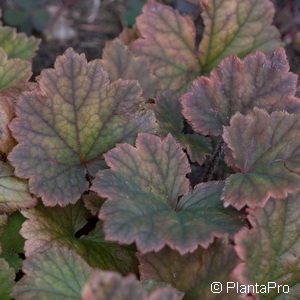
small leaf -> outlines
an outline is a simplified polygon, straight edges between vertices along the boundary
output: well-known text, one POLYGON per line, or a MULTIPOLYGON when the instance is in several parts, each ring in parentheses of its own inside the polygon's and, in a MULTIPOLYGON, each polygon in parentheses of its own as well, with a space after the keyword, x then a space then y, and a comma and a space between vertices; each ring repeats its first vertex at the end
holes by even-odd
POLYGON ((193 162, 197 161, 200 165, 205 161, 206 155, 210 154, 212 150, 212 146, 210 142, 209 138, 195 134, 183 134, 184 124, 184 120, 181 113, 182 108, 179 100, 178 96, 170 91, 165 91, 159 94, 156 100, 155 105, 155 114, 158 122, 164 134, 171 133, 186 149, 188 153, 190 158, 193 162))
POLYGON ((119 35, 118 38, 123 44, 128 46, 134 41, 139 38, 139 35, 136 24, 131 28, 125 27, 119 35))
POLYGON ((153 250, 157 251, 167 245, 183 254, 194 250, 200 245, 207 248, 216 236, 233 233, 240 229, 241 223, 234 210, 224 210, 220 197, 223 187, 223 183, 215 182, 200 184, 191 192, 186 175, 190 170, 187 158, 175 140, 169 134, 164 140, 149 134, 139 134, 136 143, 136 148, 126 144, 119 145, 105 154, 105 160, 111 170, 99 171, 93 183, 92 190, 109 199, 103 205, 99 216, 104 222, 104 231, 108 240, 117 241, 125 244, 129 244, 135 241, 139 250, 143 253, 153 250))
POLYGON ((262 299, 271 300, 298 299, 299 295, 300 269, 300 230, 300 213, 299 209, 300 201, 300 193, 294 195, 290 195, 287 199, 270 199, 264 208, 257 208, 254 210, 250 210, 249 220, 253 228, 249 230, 245 228, 235 237, 236 249, 238 254, 243 261, 236 269, 235 273, 242 284, 251 284, 268 285, 268 282, 274 282, 277 286, 281 285, 281 288, 271 288, 269 293, 260 294, 262 299), (290 292, 284 295, 282 286, 287 284, 290 288, 290 292))
POLYGON ((279 49, 270 56, 257 52, 248 56, 243 61, 234 56, 224 59, 216 69, 211 72, 210 78, 202 76, 195 80, 189 92, 182 96, 183 114, 196 132, 206 135, 221 135, 223 131, 223 125, 229 125, 230 117, 237 112, 246 113, 255 107, 263 108, 270 112, 278 110, 286 110, 290 112, 300 112, 300 99, 295 97, 297 86, 297 75, 290 73, 287 58, 283 49, 279 49))
MULTIPOLYGON (((231 273, 238 263, 238 259, 233 248, 228 242, 217 240, 207 249, 199 248, 195 251, 182 256, 177 252, 166 247, 158 253, 152 252, 142 255, 138 255, 140 263, 140 272, 142 281, 150 279, 168 283, 179 290, 185 292, 185 299, 199 299, 212 300, 225 299, 226 292, 218 294, 212 294, 210 286, 212 282, 221 282, 225 286, 227 281, 231 280, 231 273)), ((228 300, 237 299, 235 293, 229 293, 228 300)))
POLYGON ((16 111, 17 117, 10 126, 14 136, 19 143, 10 154, 9 158, 16 169, 16 175, 22 178, 29 178, 29 185, 32 192, 41 197, 45 205, 52 206, 58 204, 62 206, 76 202, 84 191, 88 189, 89 184, 85 177, 88 172, 92 177, 103 165, 102 154, 113 147, 117 143, 134 140, 137 131, 149 130, 149 117, 141 118, 137 117, 138 110, 143 101, 140 87, 136 81, 118 80, 110 84, 108 78, 108 74, 103 71, 99 60, 87 63, 85 56, 77 54, 70 48, 56 60, 55 69, 44 70, 39 79, 40 92, 26 93, 18 103, 16 111))
POLYGON ((39 45, 40 41, 32 36, 33 37, 28 37, 23 33, 16 33, 16 28, 6 27, 0 26, 0 46, 7 54, 9 58, 17 58, 26 60, 30 60, 34 56, 37 49, 39 45))
POLYGON ((9 266, 5 260, 1 258, 0 259, 0 299, 3 300, 11 300, 10 293, 12 292, 14 284, 15 274, 14 270, 11 268, 9 266))
POLYGON ((2 252, 0 255, 0 257, 4 258, 8 263, 10 267, 12 267, 17 271, 21 268, 22 258, 18 255, 23 253, 24 241, 23 237, 19 233, 21 226, 25 219, 18 211, 9 216, 7 224, 3 228, 3 230, 0 234, 0 245, 2 245, 2 252))
POLYGON ((88 282, 85 286, 82 292, 82 300, 109 300, 113 299, 124 300, 178 300, 182 299, 182 294, 178 292, 174 289, 170 287, 165 287, 157 289, 153 292, 152 292, 148 298, 140 282, 136 280, 134 276, 130 275, 124 278, 120 274, 113 272, 109 272, 95 271, 88 282))
POLYGON ((45 7, 37 9, 35 9, 32 15, 32 22, 34 26, 34 28, 40 31, 43 31, 46 27, 47 23, 50 21, 51 17, 51 15, 45 7))
POLYGON ((202 68, 204 72, 209 72, 217 65, 220 60, 232 54, 242 57, 256 50, 260 50, 266 52, 271 52, 280 47, 280 33, 272 24, 274 13, 274 7, 270 0, 249 0, 245 1, 237 0, 201 0, 200 2, 202 9, 202 16, 205 27, 203 38, 200 44, 199 51, 202 68))
POLYGON ((87 263, 94 267, 98 267, 102 269, 109 269, 118 270, 124 273, 131 272, 135 272, 137 263, 134 256, 135 250, 128 247, 118 245, 114 243, 104 241, 104 238, 101 227, 99 225, 87 235, 83 235, 78 239, 75 234, 80 231, 87 223, 86 217, 88 213, 80 200, 74 205, 69 205, 63 208, 58 206, 51 208, 39 205, 34 208, 22 212, 29 220, 25 221, 21 230, 21 234, 26 240, 24 249, 27 256, 31 256, 39 252, 43 252, 51 247, 56 246, 60 247, 64 246, 75 250, 78 254, 84 258, 87 263))
POLYGON ((14 176, 13 168, 8 164, 10 163, 5 163, 0 161, 0 212, 11 212, 17 209, 31 207, 36 204, 36 199, 31 196, 28 190, 27 182, 14 176))
POLYGON ((130 53, 127 47, 120 40, 116 39, 116 40, 107 43, 103 51, 103 56, 102 63, 103 67, 108 73, 112 81, 119 79, 119 78, 131 80, 138 80, 142 88, 144 97, 146 98, 155 97, 158 82, 156 78, 152 75, 150 73, 148 69, 148 63, 146 59, 141 57, 136 57, 130 53))
POLYGON ((97 195, 97 194, 93 192, 88 192, 90 193, 82 196, 85 208, 89 210, 92 215, 97 215, 101 208, 105 200, 97 195))
POLYGON ((17 26, 21 24, 26 21, 26 20, 29 16, 27 12, 23 10, 19 9, 16 9, 8 7, 4 10, 4 13, 3 18, 6 24, 12 26, 17 26))
POLYGON ((141 38, 133 42, 132 47, 133 51, 137 54, 145 57, 149 60, 151 68, 154 73, 159 79, 160 88, 178 91, 183 90, 196 76, 200 71, 200 66, 195 45, 195 41, 196 31, 192 20, 187 16, 182 16, 175 10, 168 6, 158 3, 154 0, 149 0, 143 9, 143 14, 137 18, 137 24, 138 30, 141 34, 141 38))
POLYGON ((1 230, 3 227, 7 222, 8 217, 7 216, 6 214, 0 214, 0 232, 1 234, 1 230))
POLYGON ((230 204, 239 209, 246 205, 252 207, 259 206, 263 206, 270 197, 279 198, 286 197, 288 193, 294 193, 300 190, 300 167, 299 163, 300 147, 299 135, 300 125, 300 116, 295 114, 289 114, 285 112, 275 112, 269 115, 266 111, 256 108, 252 112, 245 117, 239 113, 235 114, 231 119, 230 126, 225 127, 223 137, 229 148, 226 155, 227 164, 240 172, 227 178, 225 187, 224 196, 225 207, 230 204))
POLYGON ((12 295, 17 300, 72 300, 76 299, 80 300, 81 290, 87 280, 92 272, 92 268, 87 265, 83 260, 83 259, 70 250, 60 247, 50 249, 44 252, 30 257, 25 260, 23 264, 23 270, 25 275, 16 285, 12 295))
MULTIPOLYGON (((9 59, 8 60, 7 55, 0 47, 0 91, 2 91, 8 88, 16 85, 22 81, 25 81, 29 79, 31 75, 31 66, 30 62, 16 58, 17 59, 9 59)), ((1 31, 1 26, 0 29, 1 31)))

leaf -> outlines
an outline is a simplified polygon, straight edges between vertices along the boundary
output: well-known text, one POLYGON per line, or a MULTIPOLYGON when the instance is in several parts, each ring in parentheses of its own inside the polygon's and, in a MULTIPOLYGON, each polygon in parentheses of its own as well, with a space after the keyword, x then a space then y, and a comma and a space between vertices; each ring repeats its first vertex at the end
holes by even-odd
MULTIPOLYGON (((31 66, 30 62, 16 58, 17 59, 8 59, 7 55, 1 48, 0 50, 0 91, 2 91, 10 87, 17 85, 19 82, 24 81, 29 79, 31 75, 31 66)), ((1 40, 0 42, 0 48, 1 46, 1 40)), ((1 27, 0 30, 1 32, 1 27)))
MULTIPOLYGON (((7 54, 9 58, 18 58, 24 60, 30 60, 35 54, 35 52, 38 48, 40 40, 33 37, 28 37, 23 33, 16 33, 16 28, 6 27, 0 26, 0 46, 7 54)), ((16 67, 17 63, 13 66, 16 67)))
POLYGON ((2 252, 0 256, 6 260, 10 267, 14 268, 17 272, 21 267, 22 260, 19 254, 23 254, 24 240, 22 236, 19 233, 21 226, 25 219, 18 211, 9 216, 7 224, 3 227, 3 231, 0 235, 0 245, 2 245, 2 252))
POLYGON ((272 2, 268 0, 250 0, 246 1, 240 0, 201 0, 200 2, 202 9, 202 16, 205 28, 203 36, 199 49, 200 60, 203 72, 209 72, 217 65, 220 60, 232 54, 242 57, 256 50, 267 52, 271 52, 280 47, 280 33, 272 24, 274 13, 274 8, 272 2))
POLYGON ((231 280, 231 273, 238 263, 238 259, 233 248, 227 241, 217 240, 207 249, 199 248, 193 252, 182 256, 177 252, 166 247, 157 253, 153 252, 138 256, 140 263, 139 267, 142 280, 150 279, 168 283, 185 293, 185 299, 203 299, 207 300, 214 299, 227 299, 226 296, 231 300, 236 299, 234 293, 230 293, 229 297, 225 293, 215 294, 211 292, 210 286, 212 282, 221 282, 225 286, 227 281, 231 280))
POLYGON ((224 183, 218 182, 205 183, 197 186, 191 191, 186 174, 190 172, 188 161, 181 148, 170 135, 162 140, 155 135, 146 134, 139 134, 136 143, 136 148, 127 144, 119 145, 105 154, 105 159, 110 170, 99 171, 93 183, 92 189, 100 195, 109 199, 103 204, 99 217, 104 221, 104 230, 107 240, 116 241, 123 244, 129 244, 136 241, 138 249, 143 253, 153 250, 157 251, 167 245, 183 254, 193 251, 200 245, 206 248, 213 241, 214 237, 236 232, 242 224, 233 210, 224 210, 220 198, 224 183))
POLYGON ((149 130, 149 118, 138 117, 138 110, 143 101, 140 87, 136 81, 118 80, 110 84, 108 78, 108 74, 103 71, 99 60, 87 63, 85 56, 77 54, 70 48, 56 60, 55 69, 44 70, 39 79, 40 92, 26 93, 18 103, 16 112, 17 116, 13 121, 10 126, 14 136, 19 143, 10 154, 9 158, 16 169, 16 175, 22 178, 29 178, 30 190, 41 198, 46 206, 53 206, 57 204, 64 206, 70 203, 75 203, 84 191, 88 189, 89 184, 85 177, 87 173, 92 177, 103 165, 102 154, 113 147, 117 143, 134 140, 137 131, 149 130))
POLYGON ((88 209, 93 216, 96 216, 100 210, 105 200, 97 195, 97 194, 93 192, 88 192, 90 193, 82 196, 85 208, 88 209))
POLYGON ((182 295, 174 289, 170 287, 166 287, 160 288, 151 293, 148 298, 147 295, 139 281, 138 282, 132 274, 124 278, 119 274, 115 272, 109 272, 95 271, 91 276, 90 280, 85 286, 82 292, 82 300, 109 300, 113 299, 124 300, 178 300, 182 299, 182 295))
POLYGON ((236 250, 242 261, 236 269, 235 273, 241 283, 248 284, 256 283, 260 285, 266 285, 270 282, 283 285, 288 285, 291 291, 287 294, 283 293, 282 288, 276 289, 272 288, 269 293, 262 294, 261 299, 267 299, 271 300, 280 299, 297 299, 300 294, 295 291, 299 292, 300 272, 300 263, 299 259, 300 253, 300 216, 299 212, 300 198, 300 193, 288 196, 286 199, 270 199, 264 208, 258 208, 250 210, 248 218, 253 228, 249 230, 246 228, 235 236, 236 250))
POLYGON ((15 104, 22 93, 26 91, 33 91, 36 87, 35 83, 29 82, 22 82, 10 88, 6 89, 0 93, 0 152, 6 155, 9 153, 16 144, 16 142, 12 136, 11 132, 8 127, 10 122, 15 116, 15 104))
POLYGON ((230 126, 225 127, 223 137, 229 148, 226 156, 227 164, 240 172, 227 178, 224 193, 224 202, 225 206, 231 205, 239 209, 246 205, 250 207, 263 206, 270 197, 279 198, 286 197, 288 193, 296 193, 300 188, 299 164, 300 144, 298 137, 300 128, 300 117, 296 114, 289 114, 285 112, 275 112, 269 115, 266 111, 256 108, 251 113, 245 116, 238 113, 231 118, 230 126))
POLYGON ((13 168, 7 163, 0 161, 0 213, 7 212, 11 212, 17 209, 31 207, 36 204, 36 199, 31 196, 28 190, 27 182, 14 176, 13 168))
POLYGON ((13 288, 14 284, 15 274, 13 269, 9 267, 9 266, 5 260, 4 259, 0 259, 0 299, 3 300, 11 300, 10 294, 13 288))
POLYGON ((156 100, 155 105, 155 114, 158 122, 164 134, 171 133, 186 149, 188 153, 190 158, 193 162, 197 161, 200 165, 205 161, 206 155, 210 154, 212 150, 212 146, 210 142, 209 138, 195 134, 183 134, 184 124, 184 120, 181 113, 182 108, 177 95, 170 91, 165 91, 159 94, 156 100))
POLYGON ((127 247, 104 241, 104 237, 100 226, 96 226, 96 228, 87 235, 83 235, 78 239, 77 234, 87 223, 86 219, 88 212, 84 207, 82 202, 78 201, 75 205, 69 205, 63 208, 58 206, 51 208, 39 205, 34 208, 22 212, 25 217, 29 219, 24 222, 21 231, 22 236, 26 239, 24 249, 27 256, 31 256, 39 252, 42 252, 54 246, 61 247, 68 247, 76 251, 78 255, 82 256, 88 264, 94 267, 98 267, 102 269, 109 269, 118 270, 124 273, 131 272, 135 272, 137 263, 134 255, 136 250, 127 247))
POLYGON ((16 285, 12 295, 17 300, 67 300, 80 299, 81 290, 87 280, 92 272, 92 268, 85 263, 82 258, 77 255, 72 251, 62 247, 50 249, 42 253, 33 256, 26 259, 23 264, 23 269, 25 275, 16 285))
POLYGON ((139 38, 139 33, 135 24, 132 28, 124 27, 122 31, 119 35, 118 38, 123 44, 128 46, 134 41, 139 38))
MULTIPOLYGON (((3 214, 0 214, 0 231, 7 222, 7 218, 8 219, 7 215, 3 214)), ((1 234, 1 230, 0 232, 1 234)))
POLYGON ((229 125, 230 118, 237 112, 246 113, 254 107, 265 108, 268 112, 286 110, 290 112, 300 112, 300 99, 295 97, 297 86, 297 75, 290 73, 287 59, 284 49, 279 49, 269 56, 259 52, 247 56, 243 61, 234 56, 224 59, 216 69, 212 71, 209 78, 202 76, 195 80, 189 92, 182 96, 183 114, 196 132, 206 135, 221 135, 223 131, 223 125, 229 125))
POLYGON ((131 45, 134 53, 145 57, 149 60, 151 69, 159 80, 161 90, 168 89, 178 91, 183 90, 196 76, 200 71, 200 66, 195 45, 195 41, 196 31, 192 20, 187 16, 182 16, 176 11, 169 6, 158 3, 154 0, 149 0, 143 9, 143 14, 137 18, 137 27, 141 37, 131 45))
POLYGON ((156 78, 149 72, 148 67, 148 63, 146 59, 141 57, 135 57, 128 49, 119 39, 116 39, 111 42, 106 43, 102 56, 103 56, 102 63, 103 67, 108 73, 112 81, 119 79, 119 78, 131 80, 138 80, 142 88, 144 97, 147 98, 155 97, 158 82, 156 78))

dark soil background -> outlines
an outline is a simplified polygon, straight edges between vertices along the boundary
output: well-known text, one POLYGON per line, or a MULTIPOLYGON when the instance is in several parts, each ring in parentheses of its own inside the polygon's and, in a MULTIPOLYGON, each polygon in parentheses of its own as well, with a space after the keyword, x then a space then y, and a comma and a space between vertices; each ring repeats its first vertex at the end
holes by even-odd
MULTIPOLYGON (((4 24, 16 27, 18 31, 24 31, 28 34, 32 34, 42 39, 39 51, 33 61, 33 70, 34 76, 40 74, 41 70, 52 66, 58 54, 62 54, 67 48, 72 47, 79 52, 84 52, 89 60, 101 57, 101 53, 106 41, 114 38, 121 32, 124 27, 134 25, 135 15, 138 15, 145 0, 0 0, 0 4, 4 24)), ((276 14, 274 23, 280 30, 289 58, 292 71, 300 75, 300 0, 272 0, 276 8, 276 14)), ((161 0, 171 5, 183 13, 190 14, 194 19, 198 26, 199 38, 201 37, 202 25, 198 6, 193 4, 198 2, 194 0, 161 0)))

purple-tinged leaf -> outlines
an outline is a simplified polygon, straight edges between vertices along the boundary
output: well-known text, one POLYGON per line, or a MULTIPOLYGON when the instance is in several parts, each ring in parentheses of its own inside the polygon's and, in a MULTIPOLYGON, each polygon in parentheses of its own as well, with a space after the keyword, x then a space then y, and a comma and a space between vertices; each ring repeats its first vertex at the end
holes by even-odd
POLYGON ((288 196, 286 199, 270 199, 264 208, 258 208, 249 211, 249 220, 253 228, 249 230, 245 228, 235 236, 236 250, 242 261, 234 271, 241 284, 251 284, 268 285, 268 282, 272 282, 272 286, 276 285, 276 288, 271 288, 269 293, 261 293, 256 295, 256 299, 277 300, 290 300, 299 298, 300 266, 300 213, 299 209, 300 205, 300 193, 288 196), (282 285, 290 286, 287 294, 287 287, 282 285))
POLYGON ((176 91, 183 90, 196 76, 200 71, 200 65, 195 46, 195 41, 196 31, 192 20, 187 16, 182 16, 175 10, 169 6, 161 4, 153 0, 149 0, 143 9, 143 14, 137 18, 137 26, 141 37, 132 43, 132 48, 135 53, 145 57, 149 60, 151 69, 159 80, 160 89, 168 89, 176 91))
POLYGON ((300 129, 300 114, 289 114, 286 112, 274 112, 270 115, 264 110, 255 108, 252 112, 245 116, 238 113, 233 116, 229 126, 225 127, 223 137, 228 147, 225 159, 228 165, 239 172, 226 179, 225 189, 223 194, 225 206, 231 205, 239 209, 247 205, 250 207, 263 206, 270 197, 278 198, 282 198, 286 197, 288 193, 294 193, 300 190, 300 163, 299 165, 300 145, 299 135, 300 129))
POLYGON ((138 80, 142 88, 144 98, 148 98, 155 97, 157 89, 158 81, 150 72, 148 67, 148 63, 146 59, 142 57, 135 57, 128 49, 120 40, 117 39, 107 43, 103 51, 101 64, 102 63, 103 67, 108 73, 111 81, 114 81, 118 79, 134 80, 138 80))
POLYGON ((104 221, 104 231, 108 240, 116 241, 127 244, 136 242, 138 249, 143 253, 150 251, 157 251, 167 245, 183 254, 193 251, 200 245, 206 248, 213 241, 214 237, 237 232, 243 223, 233 209, 224 209, 220 198, 224 185, 220 182, 213 182, 200 184, 191 191, 186 174, 190 172, 187 157, 170 134, 162 140, 157 136, 146 134, 139 134, 136 143, 136 148, 127 144, 121 144, 105 154, 105 159, 110 169, 98 172, 91 188, 100 195, 109 199, 103 204, 99 217, 104 221))
POLYGON ((167 247, 156 253, 152 252, 142 255, 138 255, 140 263, 140 272, 142 280, 151 279, 157 281, 165 282, 170 284, 179 290, 185 292, 185 299, 200 299, 211 300, 226 299, 231 300, 238 299, 236 293, 230 293, 227 296, 225 288, 223 293, 217 294, 212 293, 210 286, 212 282, 220 282, 226 286, 226 282, 232 280, 231 274, 238 262, 238 258, 233 248, 227 241, 217 240, 207 249, 199 248, 195 251, 182 256, 177 252, 167 247))
POLYGON ((141 96, 141 89, 136 81, 118 80, 110 84, 108 78, 108 74, 103 71, 99 60, 87 63, 85 56, 77 54, 70 48, 56 60, 55 69, 44 70, 39 79, 40 92, 26 93, 18 103, 17 108, 17 118, 13 120, 10 126, 14 136, 19 143, 10 154, 9 158, 16 169, 16 175, 22 178, 29 178, 29 185, 32 192, 41 197, 45 205, 52 206, 58 204, 62 206, 76 202, 89 185, 85 174, 94 175, 103 165, 102 154, 113 147, 117 143, 127 141, 132 143, 138 131, 148 130, 149 121, 147 117, 139 119, 136 115, 143 100, 141 96))
POLYGON ((300 112, 300 99, 295 97, 295 93, 297 88, 297 75, 289 72, 289 67, 286 55, 283 49, 279 49, 269 56, 259 52, 247 56, 243 61, 234 56, 224 59, 217 68, 212 71, 209 78, 202 76, 194 81, 189 92, 182 96, 183 114, 196 132, 206 135, 221 135, 223 131, 223 125, 229 125, 230 118, 237 112, 246 113, 255 107, 266 109, 269 112, 285 110, 294 113, 300 112))
POLYGON ((113 299, 124 300, 178 300, 182 299, 183 294, 170 287, 165 287, 159 288, 155 290, 148 296, 144 290, 142 285, 132 274, 124 278, 119 274, 114 272, 109 272, 95 271, 88 282, 84 287, 82 293, 82 300, 109 300, 113 299))

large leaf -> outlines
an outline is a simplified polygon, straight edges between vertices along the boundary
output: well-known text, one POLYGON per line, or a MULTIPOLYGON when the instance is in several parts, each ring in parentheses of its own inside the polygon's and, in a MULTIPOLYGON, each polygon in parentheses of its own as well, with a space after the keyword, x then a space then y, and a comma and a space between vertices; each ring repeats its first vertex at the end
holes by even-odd
POLYGON ((31 66, 30 62, 21 59, 15 58, 17 59, 8 59, 6 52, 2 49, 0 47, 0 91, 2 91, 10 87, 17 85, 19 82, 24 81, 29 79, 31 75, 31 66))
POLYGON ((26 181, 18 178, 14 176, 13 168, 7 163, 0 161, 0 212, 10 212, 20 208, 25 208, 34 206, 36 203, 36 199, 32 197, 28 190, 28 185, 26 181))
POLYGON ((119 39, 114 40, 114 41, 107 43, 103 51, 102 58, 102 64, 104 68, 108 73, 111 80, 116 80, 120 78, 125 79, 129 79, 138 80, 142 88, 144 97, 149 98, 154 97, 157 89, 158 82, 156 78, 150 73, 148 66, 147 59, 140 57, 135 57, 128 49, 119 39))
POLYGON ((137 131, 142 130, 142 126, 146 128, 149 124, 147 118, 138 118, 134 115, 142 102, 140 85, 135 81, 118 80, 110 84, 108 78, 108 74, 103 71, 99 60, 87 63, 85 56, 77 54, 70 48, 56 60, 55 69, 44 70, 39 78, 40 92, 26 93, 18 103, 17 108, 17 118, 13 120, 10 127, 14 136, 19 143, 10 154, 9 158, 15 167, 17 176, 29 179, 30 190, 42 198, 45 205, 50 206, 57 204, 64 206, 70 203, 75 203, 89 186, 86 175, 93 175, 103 165, 102 154, 111 148, 117 143, 134 139, 137 131))
POLYGON ((12 267, 17 271, 21 269, 21 265, 22 261, 20 254, 23 254, 24 240, 22 236, 19 233, 21 226, 25 219, 18 211, 9 216, 7 224, 3 228, 3 232, 0 232, 0 244, 2 247, 2 252, 0 255, 0 257, 4 258, 8 263, 10 267, 12 267))
POLYGON ((142 37, 132 43, 132 47, 134 52, 147 58, 151 64, 151 68, 154 73, 159 79, 160 88, 178 91, 186 87, 191 80, 200 72, 200 66, 195 45, 196 30, 192 21, 188 16, 182 16, 176 11, 169 6, 158 3, 154 0, 149 0, 143 9, 143 14, 137 18, 137 27, 142 37))
POLYGON ((105 272, 97 271, 92 274, 90 279, 83 289, 82 294, 82 300, 109 300, 113 299, 124 300, 178 300, 182 299, 182 294, 178 292, 174 289, 170 287, 159 288, 154 291, 148 296, 146 292, 145 292, 141 283, 135 279, 134 275, 130 275, 124 278, 120 274, 113 272, 105 272))
POLYGON ((1 258, 0 259, 0 299, 3 300, 11 300, 11 297, 9 296, 12 291, 14 285, 14 281, 15 275, 14 271, 11 267, 10 269, 9 266, 5 260, 1 258))
POLYGON ((16 28, 6 27, 0 26, 0 46, 7 54, 9 58, 17 58, 27 60, 31 59, 34 55, 37 49, 40 42, 39 40, 33 37, 28 37, 23 33, 16 33, 16 28))
POLYGON ((193 162, 196 161, 201 165, 204 161, 207 155, 211 153, 212 147, 209 138, 196 134, 183 134, 184 124, 184 120, 181 113, 182 108, 179 100, 178 96, 170 91, 166 91, 159 94, 156 100, 155 105, 155 114, 160 127, 163 134, 171 133, 186 149, 190 158, 193 162))
MULTIPOLYGON (((287 199, 270 199, 264 208, 259 208, 250 211, 249 220, 253 228, 249 230, 245 229, 238 234, 235 239, 237 253, 243 261, 236 269, 235 272, 242 284, 249 284, 268 285, 268 281, 276 284, 276 288, 270 289, 269 293, 265 293, 261 292, 258 296, 262 299, 275 300, 290 300, 299 298, 300 266, 300 213, 299 209, 300 203, 300 193, 294 195, 290 195, 287 199), (289 285, 289 293, 284 294, 282 285, 289 285)), ((287 292, 287 286, 284 291, 287 292)))
POLYGON ((151 279, 168 283, 185 293, 185 299, 190 300, 202 299, 209 300, 227 299, 234 300, 237 293, 230 293, 226 296, 226 289, 221 293, 211 293, 211 286, 212 282, 219 282, 225 286, 228 281, 233 280, 230 276, 233 270, 238 263, 238 259, 233 248, 227 241, 218 240, 207 249, 199 248, 195 251, 182 256, 177 252, 166 247, 162 250, 156 253, 152 252, 142 255, 138 255, 140 263, 140 272, 142 280, 151 279))
POLYGON ((216 64, 222 59, 232 54, 236 54, 242 57, 256 50, 260 50, 266 52, 271 52, 280 46, 280 35, 278 31, 272 24, 274 13, 274 8, 270 0, 200 0, 203 12, 202 17, 204 22, 205 28, 199 51, 202 68, 203 72, 210 72, 216 64))
POLYGON ((240 227, 241 223, 234 211, 224 209, 220 198, 224 183, 216 182, 201 184, 191 191, 186 175, 190 170, 187 158, 173 137, 169 135, 162 140, 154 135, 146 134, 139 134, 136 143, 136 148, 127 144, 122 144, 105 154, 105 160, 111 170, 99 171, 91 189, 109 199, 103 204, 99 217, 104 220, 104 231, 108 240, 129 244, 135 241, 140 251, 144 253, 152 250, 157 251, 167 245, 183 254, 196 249, 199 244, 206 248, 213 241, 213 237, 236 232, 240 227))
POLYGON ((269 56, 259 52, 247 56, 243 61, 234 56, 224 59, 217 68, 211 72, 210 78, 202 76, 195 80, 189 92, 182 96, 183 112, 184 116, 192 126, 195 131, 199 133, 213 135, 221 135, 223 131, 223 126, 228 125, 232 115, 237 112, 246 113, 254 107, 264 108, 269 112, 277 110, 287 110, 291 112, 300 112, 300 99, 296 98, 295 95, 297 88, 297 76, 289 72, 289 67, 284 49, 279 49, 269 56))
POLYGON ((118 270, 124 273, 131 272, 135 272, 137 263, 134 256, 134 249, 109 242, 104 241, 104 237, 100 226, 96 226, 94 230, 87 235, 82 235, 79 239, 76 235, 87 223, 86 217, 88 212, 84 207, 82 202, 78 201, 75 205, 69 205, 63 208, 58 206, 51 208, 39 205, 32 209, 30 209, 22 212, 29 220, 25 221, 22 227, 21 234, 26 240, 24 249, 27 257, 55 246, 66 246, 73 249, 87 261, 91 266, 103 269, 118 270))
POLYGON ((258 206, 263 206, 269 197, 280 198, 286 197, 288 193, 294 193, 300 190, 300 167, 299 163, 300 147, 299 135, 300 129, 300 115, 293 114, 289 114, 285 112, 275 112, 270 115, 264 110, 255 108, 252 113, 244 116, 239 113, 235 114, 231 119, 230 126, 225 127, 223 137, 229 148, 226 156, 227 164, 240 172, 227 178, 225 187, 224 196, 225 207, 230 204, 239 209, 246 205, 251 207, 258 206))
POLYGON ((23 264, 23 270, 25 275, 16 285, 12 295, 17 300, 73 300, 77 299, 80 300, 81 290, 92 272, 92 268, 87 265, 80 256, 77 255, 72 251, 62 247, 50 249, 42 253, 38 254, 26 259, 23 264))

